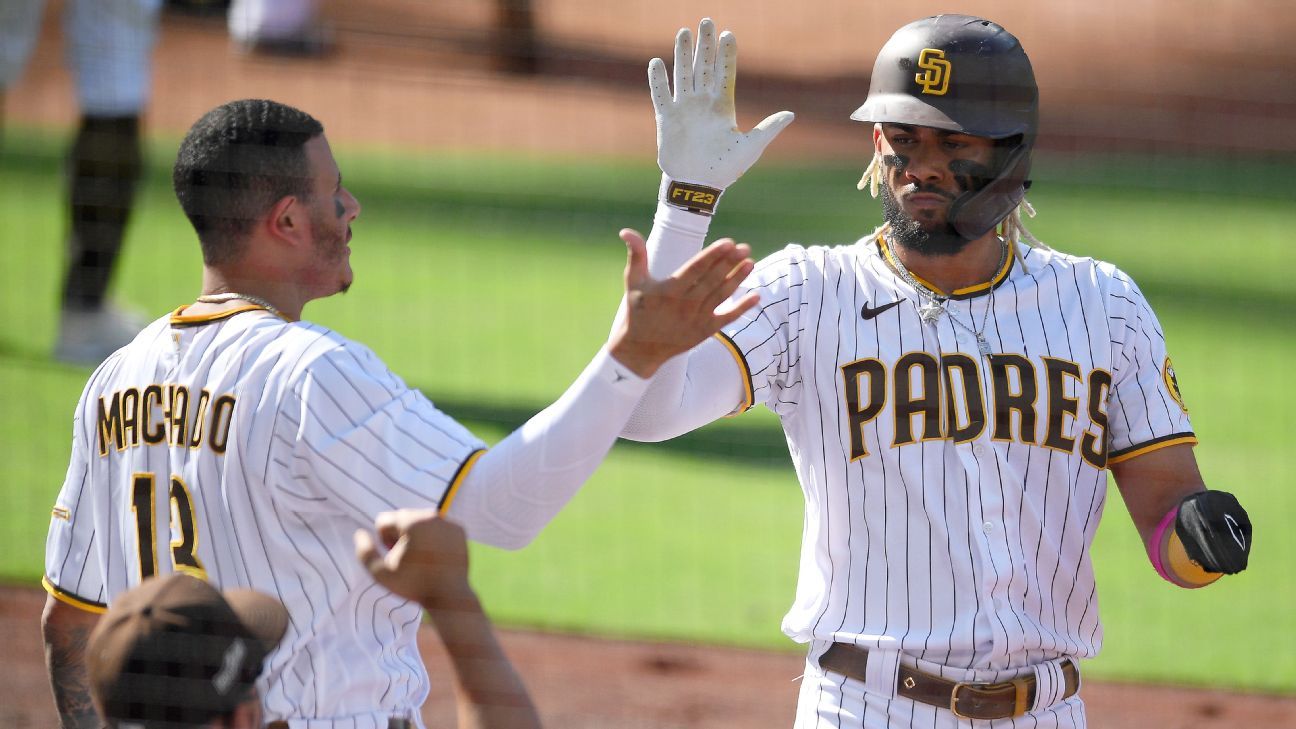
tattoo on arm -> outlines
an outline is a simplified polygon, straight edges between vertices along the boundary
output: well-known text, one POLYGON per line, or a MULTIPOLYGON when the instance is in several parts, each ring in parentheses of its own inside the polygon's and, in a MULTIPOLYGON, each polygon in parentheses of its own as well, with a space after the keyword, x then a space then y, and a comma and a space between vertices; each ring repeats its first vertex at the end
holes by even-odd
POLYGON ((102 726, 90 697, 85 660, 86 649, 92 625, 75 625, 59 630, 46 632, 46 663, 62 729, 98 729, 102 726))

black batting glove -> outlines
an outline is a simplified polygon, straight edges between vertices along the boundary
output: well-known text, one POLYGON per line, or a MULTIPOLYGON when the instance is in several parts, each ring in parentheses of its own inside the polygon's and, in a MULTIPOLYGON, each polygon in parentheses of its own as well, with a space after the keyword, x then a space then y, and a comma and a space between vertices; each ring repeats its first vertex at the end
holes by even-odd
POLYGON ((1180 503, 1175 525, 1175 530, 1189 557, 1207 571, 1234 575, 1247 567, 1252 540, 1252 526, 1247 513, 1234 496, 1227 491, 1207 491, 1191 494, 1180 503))

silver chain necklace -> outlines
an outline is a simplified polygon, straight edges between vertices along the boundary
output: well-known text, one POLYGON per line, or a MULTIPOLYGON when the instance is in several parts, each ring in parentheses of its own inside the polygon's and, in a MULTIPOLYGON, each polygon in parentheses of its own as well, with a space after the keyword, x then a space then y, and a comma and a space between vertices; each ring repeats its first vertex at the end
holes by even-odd
POLYGON ((226 293, 203 295, 196 298, 196 301, 204 303, 225 303, 234 300, 245 300, 261 307, 278 317, 282 318, 286 318, 274 305, 262 298, 240 293, 231 292, 226 293))
MULTIPOLYGON (((942 314, 948 313, 945 306, 950 297, 933 292, 917 281, 900 259, 899 255, 893 252, 892 258, 902 279, 917 291, 924 302, 918 309, 919 316, 926 324, 935 324, 942 314)), ((952 312, 948 312, 952 323, 975 337, 980 354, 987 358, 991 353, 991 348, 984 334, 990 311, 993 307, 994 291, 992 286, 980 328, 976 329, 960 321, 952 312)), ((1002 270, 1007 261, 1008 245, 1005 241, 999 263, 995 270, 996 273, 1002 270)), ((969 317, 973 316, 969 308, 969 317)), ((973 326, 976 319, 971 319, 973 326)))

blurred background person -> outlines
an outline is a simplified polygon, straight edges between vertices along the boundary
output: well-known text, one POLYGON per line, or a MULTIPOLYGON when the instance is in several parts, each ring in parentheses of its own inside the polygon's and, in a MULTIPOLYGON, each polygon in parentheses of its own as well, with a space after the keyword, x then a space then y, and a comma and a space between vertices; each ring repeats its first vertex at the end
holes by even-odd
MULTIPOLYGON (((75 364, 95 364, 132 339, 145 323, 144 319, 107 301, 106 295, 124 239, 142 169, 140 118, 150 96, 152 62, 161 0, 67 0, 62 9, 66 59, 73 72, 80 119, 67 159, 68 208, 67 265, 62 287, 59 332, 54 351, 56 359, 75 364)), ((0 110, 5 92, 21 75, 39 35, 45 0, 6 0, 0 4, 0 110)))

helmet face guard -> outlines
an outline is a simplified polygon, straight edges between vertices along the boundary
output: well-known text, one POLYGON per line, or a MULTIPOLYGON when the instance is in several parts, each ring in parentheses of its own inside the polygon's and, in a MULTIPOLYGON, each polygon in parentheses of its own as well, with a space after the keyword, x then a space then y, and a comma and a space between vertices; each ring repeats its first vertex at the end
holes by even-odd
POLYGON ((1038 122, 1038 92, 1030 61, 1016 38, 992 21, 961 15, 938 15, 911 23, 898 30, 880 51, 874 67, 867 99, 851 116, 851 120, 929 127, 1010 142, 998 151, 994 175, 978 189, 963 194, 951 205, 949 222, 964 239, 980 238, 1013 212, 1025 197, 1038 122))

